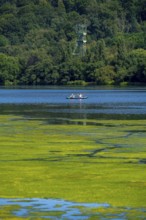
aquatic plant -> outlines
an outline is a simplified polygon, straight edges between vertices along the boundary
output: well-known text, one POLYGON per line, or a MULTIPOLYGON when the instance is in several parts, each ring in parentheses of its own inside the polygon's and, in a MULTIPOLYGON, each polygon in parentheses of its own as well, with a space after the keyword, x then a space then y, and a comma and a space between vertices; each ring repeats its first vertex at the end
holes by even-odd
POLYGON ((61 198, 67 200, 81 202, 92 202, 107 203, 113 206, 140 207, 144 207, 146 203, 146 146, 146 120, 78 120, 79 124, 70 124, 52 125, 40 120, 30 120, 26 118, 9 115, 0 115, 0 198, 61 198))

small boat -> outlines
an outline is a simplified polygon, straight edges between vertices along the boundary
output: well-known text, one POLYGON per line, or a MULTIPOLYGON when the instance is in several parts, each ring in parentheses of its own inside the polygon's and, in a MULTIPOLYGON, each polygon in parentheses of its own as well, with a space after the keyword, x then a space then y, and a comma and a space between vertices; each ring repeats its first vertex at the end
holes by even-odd
POLYGON ((89 97, 85 96, 81 95, 83 94, 76 94, 78 95, 73 94, 65 98, 68 99, 87 99, 89 97))

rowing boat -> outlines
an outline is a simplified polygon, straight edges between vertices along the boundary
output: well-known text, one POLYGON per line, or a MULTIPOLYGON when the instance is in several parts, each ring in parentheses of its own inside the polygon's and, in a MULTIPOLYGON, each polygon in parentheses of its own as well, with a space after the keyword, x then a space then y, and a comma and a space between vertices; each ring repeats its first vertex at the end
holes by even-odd
POLYGON ((80 96, 77 95, 73 96, 69 96, 65 98, 67 99, 87 99, 89 97, 85 96, 80 96))

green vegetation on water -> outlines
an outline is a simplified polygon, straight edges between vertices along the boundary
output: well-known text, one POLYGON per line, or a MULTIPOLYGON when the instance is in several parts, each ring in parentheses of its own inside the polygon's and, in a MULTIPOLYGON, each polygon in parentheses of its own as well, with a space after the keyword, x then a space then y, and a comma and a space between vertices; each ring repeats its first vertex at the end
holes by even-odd
POLYGON ((4 198, 59 198, 67 200, 82 202, 92 202, 107 203, 119 207, 144 207, 146 203, 146 146, 146 120, 93 120, 80 121, 80 125, 73 124, 67 125, 53 125, 47 124, 40 120, 27 120, 26 118, 9 115, 0 115, 0 196, 4 198), (92 125, 87 125, 88 121, 92 125))

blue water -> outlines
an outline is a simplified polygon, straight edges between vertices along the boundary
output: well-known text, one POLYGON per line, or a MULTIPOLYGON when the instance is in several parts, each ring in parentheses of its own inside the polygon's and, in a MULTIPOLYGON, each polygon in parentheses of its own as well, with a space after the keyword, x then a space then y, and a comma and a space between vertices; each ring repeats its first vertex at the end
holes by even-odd
POLYGON ((39 213, 39 217, 42 219, 60 220, 83 220, 90 219, 94 219, 107 220, 111 219, 116 220, 128 220, 128 216, 130 216, 130 212, 133 213, 133 211, 139 211, 137 212, 141 215, 135 217, 135 219, 141 219, 139 220, 145 219, 145 215, 146 209, 137 209, 126 207, 113 207, 108 204, 104 203, 80 203, 67 201, 59 199, 42 199, 36 198, 28 199, 30 198, 22 199, 5 199, 1 198, 0 201, 0 205, 1 209, 5 209, 7 206, 11 206, 11 210, 12 210, 8 217, 9 218, 14 217, 14 215, 17 220, 17 217, 28 218, 28 216, 30 220, 32 218, 34 219, 38 217, 37 213, 39 213), (101 208, 105 210, 105 213, 100 211, 101 208), (114 210, 114 214, 113 212, 112 210, 114 210))
POLYGON ((32 113, 36 116, 42 116, 50 118, 65 118, 69 119, 74 118, 94 118, 126 118, 135 117, 146 118, 146 88, 142 88, 116 89, 102 89, 98 87, 84 89, 66 88, 59 89, 55 87, 56 88, 40 89, 0 89, 0 112, 7 113, 15 113, 25 114, 32 113), (89 97, 84 100, 69 100, 65 98, 73 93, 81 93, 89 97))
MULTIPOLYGON (((23 217, 31 216, 31 212, 33 216, 36 216, 36 212, 46 212, 48 213, 49 211, 54 212, 62 212, 61 217, 61 219, 68 219, 72 220, 77 219, 88 219, 88 216, 84 215, 81 216, 82 213, 81 212, 79 208, 82 207, 86 208, 90 208, 109 207, 109 205, 107 204, 87 203, 75 203, 59 199, 41 199, 36 198, 32 199, 0 199, 0 205, 3 206, 11 205, 11 206, 15 205, 19 205, 20 208, 17 210, 13 210, 13 214, 16 216, 23 217)), ((51 212, 49 217, 49 213, 47 216, 49 219, 51 216, 51 212)), ((43 218, 43 213, 42 216, 43 218)), ((53 215, 52 218, 53 220, 53 215)))
POLYGON ((124 103, 125 104, 133 104, 135 103, 136 105, 141 104, 146 104, 146 89, 142 89, 138 88, 140 89, 109 89, 104 90, 100 89, 81 89, 83 90, 75 89, 0 89, 0 104, 5 103, 22 104, 37 104, 41 103, 54 104, 65 104, 69 102, 77 103, 80 101, 78 100, 66 100, 66 97, 73 93, 82 93, 87 96, 88 96, 88 99, 84 100, 80 100, 83 101, 87 104, 116 104, 114 103, 120 104, 124 103))

